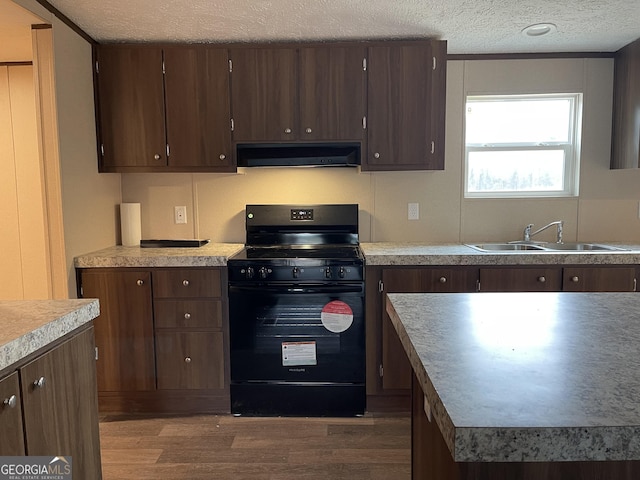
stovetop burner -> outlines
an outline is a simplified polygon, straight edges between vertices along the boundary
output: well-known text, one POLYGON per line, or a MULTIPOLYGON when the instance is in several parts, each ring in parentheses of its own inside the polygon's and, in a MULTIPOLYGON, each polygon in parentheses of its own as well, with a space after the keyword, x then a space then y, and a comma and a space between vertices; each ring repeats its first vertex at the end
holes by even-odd
POLYGON ((269 247, 265 246, 254 247, 248 245, 244 250, 244 255, 239 255, 235 258, 262 260, 279 259, 297 259, 301 258, 308 259, 357 259, 361 257, 360 251, 358 246, 349 245, 347 246, 335 245, 317 246, 292 245, 288 246, 278 245, 269 247))

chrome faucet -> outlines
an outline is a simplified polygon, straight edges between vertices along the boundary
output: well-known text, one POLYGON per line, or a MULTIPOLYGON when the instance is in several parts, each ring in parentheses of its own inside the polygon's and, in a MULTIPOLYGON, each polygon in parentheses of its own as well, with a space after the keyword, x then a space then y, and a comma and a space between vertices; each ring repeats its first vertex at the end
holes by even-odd
POLYGON ((531 230, 534 224, 529 224, 524 228, 523 237, 524 242, 530 242, 532 237, 537 234, 553 226, 557 226, 557 238, 556 243, 563 243, 562 233, 563 235, 563 226, 564 222, 562 220, 558 220, 550 223, 532 233, 531 230))

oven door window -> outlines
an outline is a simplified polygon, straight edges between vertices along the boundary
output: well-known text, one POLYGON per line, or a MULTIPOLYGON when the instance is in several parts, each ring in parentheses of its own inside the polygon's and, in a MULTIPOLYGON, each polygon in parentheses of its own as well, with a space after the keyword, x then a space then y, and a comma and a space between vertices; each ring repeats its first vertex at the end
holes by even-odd
POLYGON ((364 296, 359 286, 351 293, 316 290, 311 293, 300 288, 277 288, 257 289, 230 287, 231 378, 233 382, 269 381, 334 382, 364 382, 364 296))

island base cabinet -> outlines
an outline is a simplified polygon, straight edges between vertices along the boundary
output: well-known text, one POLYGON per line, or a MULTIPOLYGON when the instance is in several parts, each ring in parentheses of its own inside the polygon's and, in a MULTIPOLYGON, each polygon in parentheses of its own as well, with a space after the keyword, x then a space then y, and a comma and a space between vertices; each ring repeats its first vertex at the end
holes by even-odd
POLYGON ((0 433, 0 456, 20 456, 25 455, 25 448, 23 430, 21 400, 20 387, 18 373, 16 372, 0 380, 0 433))
POLYGON ((578 462, 455 462, 435 420, 428 418, 424 393, 414 373, 412 379, 412 405, 411 409, 412 423, 412 443, 411 450, 412 480, 633 480, 640 478, 640 461, 578 462))
POLYGON ((73 477, 80 479, 101 479, 101 465, 96 385, 94 334, 93 328, 89 328, 49 351, 19 369, 24 420, 24 430, 27 456, 72 456, 73 477))

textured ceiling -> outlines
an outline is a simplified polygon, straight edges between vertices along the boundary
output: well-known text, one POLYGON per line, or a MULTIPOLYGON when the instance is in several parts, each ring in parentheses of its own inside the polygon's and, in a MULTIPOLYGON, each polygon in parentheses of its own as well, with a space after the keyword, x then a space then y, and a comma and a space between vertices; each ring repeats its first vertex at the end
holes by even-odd
POLYGON ((640 0, 194 0, 170 1, 148 0, 47 0, 97 41, 161 41, 216 42, 298 40, 370 39, 384 38, 433 37, 447 40, 449 54, 471 53, 576 52, 614 51, 640 37, 640 0), (540 22, 551 22, 557 25, 557 32, 547 37, 531 38, 521 34, 523 27, 540 22))

